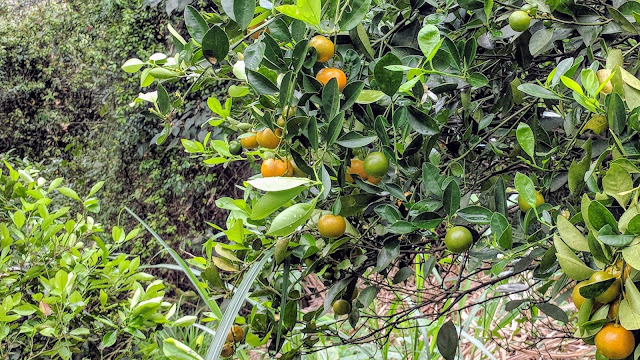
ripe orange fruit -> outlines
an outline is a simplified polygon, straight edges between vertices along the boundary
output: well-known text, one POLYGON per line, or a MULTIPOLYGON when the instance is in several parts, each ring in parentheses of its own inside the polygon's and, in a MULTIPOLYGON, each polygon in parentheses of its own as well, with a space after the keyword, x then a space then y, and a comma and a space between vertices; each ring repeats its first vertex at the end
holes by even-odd
POLYGON ((234 343, 241 342, 244 338, 244 331, 242 327, 238 325, 233 325, 229 332, 228 333, 226 340, 227 343, 234 343))
POLYGON ((378 177, 375 177, 369 176, 367 179, 369 182, 375 185, 377 185, 382 179, 378 177))
POLYGON ((466 227, 460 226, 455 226, 448 230, 445 236, 444 242, 448 250, 455 253, 462 253, 470 249, 473 243, 472 233, 466 227))
POLYGON ((337 215, 327 214, 322 216, 321 216, 318 222, 318 230, 321 236, 329 238, 335 238, 339 237, 343 235, 346 229, 346 222, 343 216, 337 215))
POLYGON ((243 147, 247 149, 253 149, 257 147, 258 147, 257 137, 255 133, 254 132, 250 132, 251 135, 244 137, 240 138, 240 142, 243 147))
POLYGON ((609 323, 602 328, 595 336, 595 346, 600 353, 611 360, 618 359, 623 359, 629 356, 634 351, 635 345, 635 340, 632 332, 617 324, 609 323))
POLYGON ((351 159, 349 168, 348 166, 347 168, 347 172, 348 174, 357 175, 363 180, 367 180, 368 176, 364 169, 364 162, 361 160, 357 159, 353 158, 355 159, 351 159))
MULTIPOLYGON (((613 283, 607 290, 595 298, 595 300, 603 304, 606 304, 611 302, 617 298, 620 292, 620 280, 618 279, 613 282, 613 283)), ((614 278, 614 276, 609 273, 605 271, 596 271, 590 278, 590 282, 592 283, 609 279, 614 278)))
POLYGON ((292 176, 293 172, 293 166, 290 161, 285 162, 285 161, 278 159, 272 159, 274 158, 264 160, 261 166, 261 173, 263 177, 288 176, 292 176))
MULTIPOLYGON (((524 199, 524 198, 519 196, 518 201, 521 211, 526 212, 531 209, 531 207, 524 199)), ((536 207, 540 206, 540 205, 544 204, 545 200, 542 194, 538 191, 536 191, 536 207)))
POLYGON ((281 139, 282 131, 278 128, 275 133, 269 128, 265 128, 265 129, 257 133, 257 143, 262 147, 273 149, 277 148, 280 143, 281 139))
POLYGON ((368 154, 364 161, 364 169, 367 175, 371 177, 382 177, 388 173, 389 167, 389 162, 386 156, 381 152, 373 152, 368 154))
POLYGON ((582 307, 583 304, 586 299, 580 294, 579 289, 582 287, 591 283, 590 280, 586 280, 577 284, 572 291, 572 299, 574 304, 578 310, 582 307))
POLYGON ((234 350, 232 344, 228 343, 225 343, 221 351, 220 356, 223 358, 227 358, 232 356, 234 352, 234 350))
POLYGON ((323 68, 316 74, 316 79, 325 86, 332 78, 336 78, 338 85, 339 91, 342 91, 346 85, 347 81, 345 73, 341 70, 336 68, 323 68))
POLYGON ((530 24, 531 18, 527 12, 521 10, 517 10, 512 13, 509 18, 509 24, 512 29, 517 32, 521 32, 525 31, 529 28, 530 24))
POLYGON ((332 306, 333 309, 335 314, 339 316, 348 314, 351 310, 351 306, 350 302, 344 299, 339 299, 334 302, 332 306))
POLYGON ((333 42, 327 38, 321 35, 317 35, 310 39, 309 46, 315 48, 317 53, 317 61, 323 63, 328 61, 334 56, 335 52, 335 48, 333 42))

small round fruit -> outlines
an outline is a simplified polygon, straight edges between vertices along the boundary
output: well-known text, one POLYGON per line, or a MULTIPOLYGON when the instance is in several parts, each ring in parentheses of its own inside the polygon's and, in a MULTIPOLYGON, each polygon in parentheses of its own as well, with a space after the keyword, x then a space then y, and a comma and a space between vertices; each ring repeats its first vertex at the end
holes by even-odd
POLYGON ((517 32, 521 32, 525 31, 529 28, 531 19, 529 15, 525 11, 517 10, 512 13, 509 18, 509 24, 512 29, 517 32))
POLYGON ((609 323, 602 328, 595 336, 595 346, 600 353, 611 360, 617 360, 626 358, 635 350, 635 340, 632 332, 617 324, 609 323))
POLYGON ((285 161, 278 159, 267 159, 262 162, 261 168, 261 173, 263 177, 292 176, 293 172, 293 168, 292 164, 288 160, 285 164, 285 161))
POLYGON ((229 332, 228 333, 226 340, 227 343, 236 343, 241 342, 244 338, 244 331, 242 327, 238 325, 233 325, 229 332))
POLYGON ((228 343, 225 343, 222 348, 220 355, 223 358, 227 358, 232 356, 234 352, 234 350, 232 344, 228 343))
POLYGON ((243 147, 247 149, 253 149, 257 147, 258 147, 257 137, 256 133, 252 132, 251 132, 249 136, 242 137, 240 138, 240 142, 243 147))
MULTIPOLYGON (((603 304, 606 304, 611 302, 617 298, 620 292, 620 282, 617 278, 610 287, 604 292, 595 298, 595 300, 603 304)), ((614 278, 615 277, 611 274, 604 271, 598 271, 594 272, 590 278, 591 283, 602 281, 614 278)))
POLYGON ((327 214, 322 216, 321 216, 318 222, 318 230, 321 236, 329 238, 335 238, 339 237, 343 235, 346 229, 346 222, 343 216, 337 215, 327 214))
POLYGON ((234 140, 229 143, 229 152, 233 155, 238 155, 242 153, 242 144, 238 141, 234 140))
POLYGON ((321 63, 327 62, 329 60, 334 56, 335 52, 335 48, 333 42, 327 38, 321 35, 317 35, 310 39, 309 46, 315 48, 317 53, 317 61, 321 63))
POLYGON ((342 91, 346 85, 347 81, 345 73, 341 70, 336 68, 323 68, 317 73, 316 78, 319 82, 325 85, 334 77, 337 81, 339 91, 342 91))
POLYGON ((368 176, 364 169, 364 162, 361 160, 357 159, 353 158, 355 159, 351 159, 349 168, 348 166, 347 169, 347 173, 353 175, 357 175, 363 180, 367 180, 368 176))
POLYGON ((373 152, 368 154, 363 163, 364 170, 369 177, 382 177, 388 173, 389 167, 389 162, 386 156, 381 152, 373 152))
POLYGON ((334 313, 339 316, 345 315, 348 314, 351 310, 351 306, 350 302, 344 299, 339 299, 334 302, 332 308, 333 306, 334 313))
POLYGON ((620 297, 610 304, 610 307, 608 313, 608 317, 613 320, 617 318, 618 317, 620 301, 620 297))
POLYGON ((574 304, 578 310, 581 308, 586 299, 580 294, 579 289, 584 286, 590 284, 590 280, 587 280, 580 282, 573 288, 572 293, 572 299, 574 304))
MULTIPOLYGON (((519 196, 518 201, 521 211, 526 212, 531 209, 531 206, 525 201, 523 197, 519 196)), ((535 208, 543 204, 545 200, 544 199, 543 195, 538 191, 536 191, 536 204, 535 208)))
POLYGON ((470 249, 473 243, 472 233, 466 227, 460 226, 455 226, 448 230, 445 236, 444 242, 448 250, 454 253, 461 253, 465 252, 470 249))
MULTIPOLYGON (((596 74, 599 84, 602 84, 611 74, 611 70, 609 69, 601 69, 596 72, 596 74)), ((612 92, 613 88, 610 79, 602 89, 601 92, 604 94, 609 94, 612 92)))
POLYGON ((269 128, 266 128, 261 131, 257 133, 257 143, 262 147, 273 149, 277 148, 281 141, 281 130, 277 129, 275 133, 269 128))

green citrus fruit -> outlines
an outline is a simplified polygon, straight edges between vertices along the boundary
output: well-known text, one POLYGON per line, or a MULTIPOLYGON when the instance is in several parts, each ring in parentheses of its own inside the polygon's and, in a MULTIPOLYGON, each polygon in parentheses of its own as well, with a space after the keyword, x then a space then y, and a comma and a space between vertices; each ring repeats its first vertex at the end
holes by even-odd
POLYGON ((339 299, 334 302, 332 308, 333 306, 334 313, 339 316, 348 314, 351 310, 351 306, 350 302, 344 299, 339 299))
MULTIPOLYGON (((526 212, 531 209, 531 206, 527 203, 523 197, 519 196, 518 201, 520 209, 524 212, 526 212)), ((543 195, 538 191, 536 191, 536 207, 540 206, 541 205, 545 202, 543 195)))
POLYGON ((238 141, 234 140, 229 143, 229 152, 233 155, 238 155, 242 153, 242 144, 238 141))
POLYGON ((363 166, 366 174, 377 178, 382 177, 388 172, 389 168, 389 162, 386 156, 381 152, 372 152, 365 158, 363 166))
POLYGON ((460 226, 455 226, 448 230, 445 236, 444 242, 448 250, 455 253, 462 253, 470 249, 473 243, 472 233, 466 227, 460 226))
POLYGON ((517 10, 512 13, 509 18, 509 24, 512 29, 517 32, 521 32, 525 31, 529 28, 531 19, 529 15, 525 11, 517 10))
MULTIPOLYGON (((606 304, 611 302, 617 298, 620 292, 620 281, 617 279, 607 290, 595 298, 595 300, 603 304, 606 304)), ((597 271, 589 278, 592 283, 610 279, 615 277, 613 275, 604 271, 597 271)))

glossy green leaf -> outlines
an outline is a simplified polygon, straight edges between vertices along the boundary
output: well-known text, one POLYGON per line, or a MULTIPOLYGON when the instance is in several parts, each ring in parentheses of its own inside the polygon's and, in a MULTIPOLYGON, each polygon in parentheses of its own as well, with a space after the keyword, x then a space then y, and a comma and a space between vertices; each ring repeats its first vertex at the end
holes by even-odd
POLYGON ((184 15, 185 23, 188 31, 191 37, 201 44, 204 36, 209 29, 206 21, 200 13, 193 7, 189 5, 185 8, 184 15))
POLYGON ((493 212, 485 207, 475 205, 473 206, 469 206, 458 210, 457 215, 463 219, 473 224, 485 225, 490 223, 493 212))
POLYGON ((562 216, 557 216, 557 225, 558 231, 563 241, 569 246, 573 249, 579 251, 589 252, 590 250, 587 239, 583 235, 571 222, 562 216))
POLYGON ((266 235, 271 236, 285 236, 290 234, 297 228, 305 223, 309 218, 315 208, 315 202, 310 203, 302 203, 296 204, 284 210, 276 216, 272 222, 266 235))
POLYGON ((390 96, 395 94, 402 83, 403 77, 403 73, 386 69, 386 66, 403 64, 402 63, 399 58, 389 51, 385 56, 378 60, 374 69, 374 76, 377 84, 381 91, 390 96))
POLYGON ((518 125, 516 132, 516 137, 518 142, 523 150, 528 154, 530 158, 535 160, 535 138, 532 129, 526 124, 521 122, 518 125))
POLYGON ((440 33, 438 28, 434 25, 428 24, 421 29, 418 34, 418 42, 420 49, 426 57, 426 61, 429 61, 433 58, 440 47, 442 42, 440 38, 440 33))
POLYGON ((228 37, 224 30, 218 26, 214 26, 206 32, 202 39, 202 48, 203 56, 211 63, 218 63, 226 58, 228 54, 230 46, 228 37))

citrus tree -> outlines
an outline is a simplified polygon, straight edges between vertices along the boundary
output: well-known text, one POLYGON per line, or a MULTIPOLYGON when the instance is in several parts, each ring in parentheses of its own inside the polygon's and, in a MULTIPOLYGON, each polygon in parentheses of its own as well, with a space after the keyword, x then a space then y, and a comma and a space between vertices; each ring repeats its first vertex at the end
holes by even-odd
MULTIPOLYGON (((186 261, 203 272, 194 282, 210 310, 208 319, 218 328, 206 358, 231 355, 238 349, 259 348, 289 359, 340 343, 385 345, 394 331, 407 326, 408 319, 426 319, 421 326, 436 325, 437 350, 445 359, 455 359, 463 329, 463 311, 491 302, 508 310, 507 322, 534 323, 547 316, 546 326, 596 345, 599 355, 621 360, 635 351, 634 331, 640 329, 640 294, 634 282, 640 263, 640 210, 638 206, 638 142, 640 87, 637 73, 639 2, 631 1, 574 3, 570 1, 418 0, 392 2, 364 0, 221 1, 206 9, 185 8, 185 32, 168 25, 174 44, 171 54, 155 54, 147 60, 129 59, 122 70, 140 75, 141 87, 150 88, 133 102, 146 104, 163 128, 157 139, 160 144, 177 132, 172 120, 183 111, 185 103, 205 101, 212 113, 206 137, 182 139, 184 150, 207 165, 223 170, 230 162, 248 162, 255 173, 242 183, 243 199, 218 198, 215 205, 230 212, 224 224, 209 224, 218 232, 204 245, 202 254, 186 261), (383 293, 395 310, 381 315, 374 308, 378 296, 383 293), (199 98, 199 91, 222 85, 228 90, 215 97, 199 98), (569 296, 580 310, 566 312, 559 307, 569 296), (229 330, 234 322, 242 326, 241 342, 229 330), (175 91, 177 82, 190 84, 186 92, 175 91), (310 289, 307 282, 311 277, 323 284, 310 289), (476 294, 494 288, 489 298, 476 294)), ((418 333, 431 350, 430 333, 418 333)))

